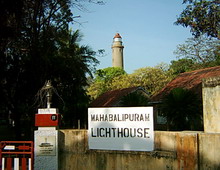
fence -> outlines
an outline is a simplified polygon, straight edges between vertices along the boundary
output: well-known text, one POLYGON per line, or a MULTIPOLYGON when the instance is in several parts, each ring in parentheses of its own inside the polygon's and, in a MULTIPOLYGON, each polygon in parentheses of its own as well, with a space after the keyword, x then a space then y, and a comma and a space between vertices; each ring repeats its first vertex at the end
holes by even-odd
POLYGON ((12 170, 12 167, 15 170, 20 170, 18 169, 27 170, 33 170, 33 164, 34 160, 33 155, 34 150, 33 147, 33 142, 31 141, 1 141, 0 144, 0 170, 6 170, 4 169, 11 170, 12 170))

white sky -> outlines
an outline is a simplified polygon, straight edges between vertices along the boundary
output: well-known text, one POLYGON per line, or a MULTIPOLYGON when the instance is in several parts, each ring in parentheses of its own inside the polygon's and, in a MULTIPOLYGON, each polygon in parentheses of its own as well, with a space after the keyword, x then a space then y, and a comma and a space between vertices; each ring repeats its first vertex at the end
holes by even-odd
POLYGON ((73 24, 73 30, 79 29, 84 36, 81 42, 82 45, 89 45, 94 50, 104 49, 106 56, 99 58, 100 64, 96 69, 100 69, 112 66, 112 62, 111 47, 114 35, 119 32, 122 37, 124 47, 124 68, 127 73, 131 73, 135 70, 140 68, 149 66, 153 67, 162 62, 169 64, 171 60, 177 60, 173 53, 173 52, 178 44, 183 44, 187 38, 191 37, 189 29, 174 25, 175 20, 185 7, 182 3, 182 0, 109 0, 105 0, 106 4, 104 5, 86 4, 86 7, 90 12, 82 12, 73 8, 74 15, 78 15, 82 16, 77 21, 83 24, 73 24))

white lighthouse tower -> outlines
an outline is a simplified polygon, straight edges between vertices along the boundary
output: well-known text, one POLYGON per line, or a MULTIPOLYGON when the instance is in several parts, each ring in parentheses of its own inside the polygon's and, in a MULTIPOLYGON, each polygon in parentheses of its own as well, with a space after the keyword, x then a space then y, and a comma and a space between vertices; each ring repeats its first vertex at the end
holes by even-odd
POLYGON ((116 33, 116 34, 113 39, 112 50, 112 66, 115 67, 119 67, 123 69, 124 69, 123 60, 123 49, 124 47, 122 43, 122 38, 119 33, 116 33))

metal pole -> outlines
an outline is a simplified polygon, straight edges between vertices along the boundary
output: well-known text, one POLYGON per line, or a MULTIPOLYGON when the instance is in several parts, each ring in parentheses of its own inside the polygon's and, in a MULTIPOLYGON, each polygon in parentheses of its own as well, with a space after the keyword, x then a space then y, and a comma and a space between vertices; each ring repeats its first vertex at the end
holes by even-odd
POLYGON ((51 103, 52 96, 51 87, 52 89, 51 83, 49 80, 46 85, 47 93, 47 108, 51 108, 51 107, 52 101, 51 103))

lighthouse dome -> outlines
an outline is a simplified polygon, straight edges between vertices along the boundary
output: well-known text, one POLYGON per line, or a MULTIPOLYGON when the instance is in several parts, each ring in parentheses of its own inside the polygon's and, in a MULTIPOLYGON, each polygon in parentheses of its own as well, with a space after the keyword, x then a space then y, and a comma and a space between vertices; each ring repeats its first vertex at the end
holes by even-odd
POLYGON ((122 38, 119 33, 115 33, 117 34, 115 35, 113 40, 116 41, 120 41, 121 43, 122 39, 122 38))
POLYGON ((115 33, 117 34, 113 37, 116 38, 122 38, 119 33, 115 33))

